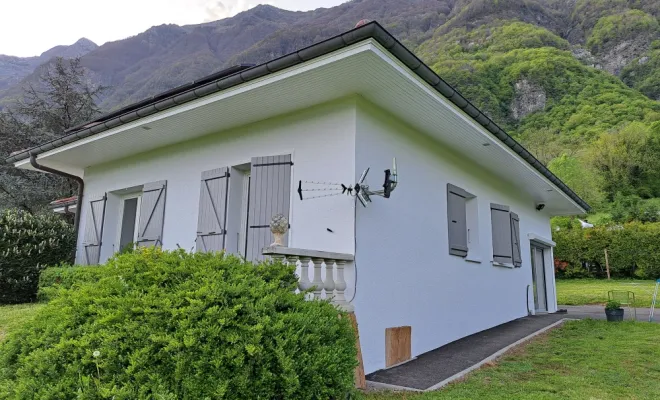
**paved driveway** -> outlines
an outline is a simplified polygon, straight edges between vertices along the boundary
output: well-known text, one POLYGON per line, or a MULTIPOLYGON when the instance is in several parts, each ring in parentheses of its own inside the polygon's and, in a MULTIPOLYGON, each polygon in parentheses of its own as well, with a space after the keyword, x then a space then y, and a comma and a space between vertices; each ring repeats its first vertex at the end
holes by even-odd
MULTIPOLYGON (((604 306, 600 305, 572 306, 566 306, 560 305, 558 309, 565 309, 569 312, 566 315, 567 318, 572 318, 583 319, 587 318, 598 319, 606 319, 604 310, 604 306)), ((637 308, 636 314, 638 321, 643 321, 645 322, 649 320, 650 308, 637 308)), ((632 318, 633 312, 631 309, 625 308, 624 318, 628 320, 632 318)), ((660 322, 660 310, 656 310, 653 322, 657 323, 660 322)))

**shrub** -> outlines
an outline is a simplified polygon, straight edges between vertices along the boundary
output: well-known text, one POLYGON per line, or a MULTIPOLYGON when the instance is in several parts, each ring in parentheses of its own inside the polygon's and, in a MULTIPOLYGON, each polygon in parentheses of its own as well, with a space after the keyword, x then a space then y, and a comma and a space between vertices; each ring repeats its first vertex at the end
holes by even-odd
POLYGON ((349 319, 327 302, 304 300, 304 295, 293 293, 297 282, 293 267, 274 263, 250 264, 236 257, 219 254, 189 254, 181 250, 168 252, 151 248, 117 256, 100 268, 98 281, 77 283, 74 288, 64 289, 43 308, 34 320, 8 337, 0 350, 0 398, 17 399, 33 398, 126 399, 343 399, 352 389, 356 360, 355 337, 349 319))
POLYGON ((39 276, 39 272, 47 265, 57 265, 63 262, 72 262, 75 254, 75 240, 73 227, 59 216, 53 213, 40 215, 35 215, 19 210, 5 210, 0 213, 0 304, 11 304, 28 302, 36 300, 39 276))
POLYGON ((39 279, 39 285, 38 296, 40 300, 47 300, 52 299, 61 289, 70 289, 77 285, 82 283, 98 281, 102 272, 100 266, 73 266, 64 264, 58 267, 50 267, 41 271, 39 279))
POLYGON ((621 303, 611 300, 607 302, 605 308, 607 310, 617 310, 621 308, 621 303))
POLYGON ((647 279, 655 279, 660 277, 660 223, 646 223, 632 222, 620 225, 600 226, 587 229, 571 226, 554 232, 553 237, 557 244, 554 254, 557 276, 566 278, 577 277, 604 277, 606 273, 605 250, 607 248, 611 275, 615 277, 635 277, 647 279))

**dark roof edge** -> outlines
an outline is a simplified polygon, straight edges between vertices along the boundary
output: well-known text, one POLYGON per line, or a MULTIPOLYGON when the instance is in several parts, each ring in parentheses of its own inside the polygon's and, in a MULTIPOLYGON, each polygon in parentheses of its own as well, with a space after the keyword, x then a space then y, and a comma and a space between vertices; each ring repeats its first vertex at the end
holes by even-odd
POLYGON ((13 163, 29 158, 30 154, 37 155, 79 140, 91 136, 156 113, 230 88, 314 59, 370 38, 375 40, 443 96, 449 100, 524 159, 529 164, 560 189, 587 212, 592 208, 528 151, 493 121, 448 84, 378 23, 375 21, 334 37, 260 65, 252 67, 208 83, 203 79, 204 83, 183 92, 164 99, 160 96, 155 96, 154 101, 134 110, 99 123, 93 126, 76 131, 46 143, 13 155, 5 159, 5 163, 13 163))

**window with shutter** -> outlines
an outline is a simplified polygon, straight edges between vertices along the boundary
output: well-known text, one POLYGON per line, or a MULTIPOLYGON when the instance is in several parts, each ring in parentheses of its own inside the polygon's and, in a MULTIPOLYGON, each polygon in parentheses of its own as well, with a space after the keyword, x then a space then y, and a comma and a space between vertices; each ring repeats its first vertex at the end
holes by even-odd
POLYGON ((511 235, 513 263, 515 267, 521 267, 522 265, 521 247, 520 240, 519 216, 515 213, 511 212, 510 215, 511 235))
POLYGON ((513 264, 513 259, 512 225, 511 223, 509 207, 495 204, 491 204, 492 243, 493 247, 493 261, 498 263, 513 264))
POLYGON ((197 235, 196 245, 197 251, 205 252, 220 251, 225 249, 226 238, 227 202, 229 187, 229 167, 225 167, 204 172, 202 172, 197 235))
POLYGON ((167 181, 149 183, 144 185, 140 208, 139 227, 137 241, 138 246, 147 247, 162 246, 162 239, 164 220, 167 181))
POLYGON ((104 221, 105 217, 106 195, 100 196, 92 196, 88 203, 87 215, 85 224, 85 228, 82 246, 83 251, 80 263, 84 265, 95 265, 99 263, 104 221))
POLYGON ((448 227, 449 249, 449 254, 462 257, 466 257, 468 253, 468 234, 466 208, 466 201, 469 196, 465 191, 451 184, 447 184, 447 205, 448 227))
MULTIPOLYGON (((270 230, 270 222, 272 217, 277 214, 282 214, 289 219, 289 214, 291 182, 291 170, 292 166, 291 155, 284 155, 280 156, 260 157, 252 158, 250 178, 250 185, 246 258, 250 260, 263 260, 262 249, 272 243, 272 236, 270 230)), ((285 246, 287 238, 285 237, 285 246)))

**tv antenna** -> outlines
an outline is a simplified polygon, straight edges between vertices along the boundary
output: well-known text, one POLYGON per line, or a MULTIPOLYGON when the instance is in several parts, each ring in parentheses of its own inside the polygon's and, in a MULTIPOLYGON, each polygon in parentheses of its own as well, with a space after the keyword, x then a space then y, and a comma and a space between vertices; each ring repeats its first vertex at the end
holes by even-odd
POLYGON ((392 170, 386 169, 384 172, 385 176, 384 180, 383 189, 374 191, 370 189, 370 187, 364 183, 371 168, 368 168, 364 171, 356 184, 346 184, 329 182, 311 181, 299 181, 298 192, 301 201, 309 200, 334 196, 345 195, 357 198, 364 207, 368 207, 368 203, 372 202, 371 197, 376 196, 386 198, 390 198, 392 192, 396 189, 398 182, 398 178, 396 160, 394 157, 392 170), (311 192, 311 196, 306 194, 311 192))

